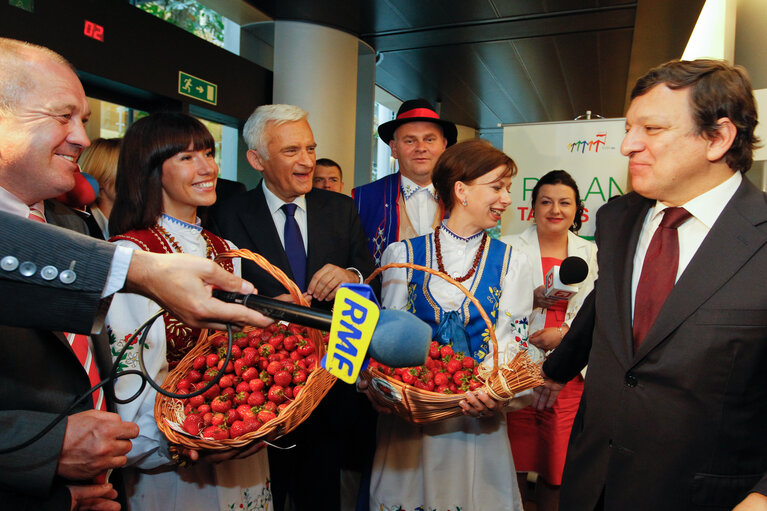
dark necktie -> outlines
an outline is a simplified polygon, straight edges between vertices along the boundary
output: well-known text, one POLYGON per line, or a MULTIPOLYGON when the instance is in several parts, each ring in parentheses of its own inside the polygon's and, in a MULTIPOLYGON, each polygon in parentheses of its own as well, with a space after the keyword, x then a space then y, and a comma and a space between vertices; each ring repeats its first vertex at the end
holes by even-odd
POLYGON ((636 292, 633 324, 634 350, 637 350, 655 321, 660 310, 674 285, 678 268, 679 256, 678 227, 692 215, 683 208, 672 207, 664 210, 664 215, 648 246, 636 292))
POLYGON ((294 277, 294 281, 302 291, 306 291, 306 253, 301 232, 298 224, 295 218, 295 213, 297 205, 292 203, 281 206, 286 216, 284 231, 284 241, 285 251, 294 277))

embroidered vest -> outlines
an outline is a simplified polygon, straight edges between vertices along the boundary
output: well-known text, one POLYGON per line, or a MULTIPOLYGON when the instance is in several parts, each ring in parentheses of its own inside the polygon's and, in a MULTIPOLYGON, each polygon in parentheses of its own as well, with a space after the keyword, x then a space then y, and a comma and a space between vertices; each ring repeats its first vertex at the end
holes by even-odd
MULTIPOLYGON (((163 316, 166 331, 167 357, 169 369, 173 369, 183 357, 195 344, 200 334, 200 329, 193 328, 183 323, 166 311, 163 316)), ((169 242, 155 227, 146 229, 129 231, 111 238, 110 241, 124 240, 129 241, 137 245, 144 251, 156 253, 174 253, 173 249, 169 242)), ((212 255, 214 259, 218 254, 229 250, 227 243, 221 238, 204 229, 203 231, 212 244, 212 255)), ((231 259, 226 259, 217 263, 232 274, 234 270, 231 259)))
MULTIPOLYGON (((475 274, 470 281, 463 283, 481 304, 492 321, 497 319, 502 280, 507 273, 512 247, 489 237, 482 248, 483 253, 475 274)), ((430 292, 429 285, 432 278, 440 278, 424 272, 408 269, 407 277, 408 283, 408 302, 406 309, 430 325, 434 334, 447 311, 443 311, 430 292)), ((471 356, 478 361, 482 361, 488 353, 490 341, 487 326, 476 307, 468 298, 464 298, 458 312, 469 337, 471 356)), ((409 240, 405 240, 408 262, 433 268, 437 266, 434 245, 434 233, 409 240)))

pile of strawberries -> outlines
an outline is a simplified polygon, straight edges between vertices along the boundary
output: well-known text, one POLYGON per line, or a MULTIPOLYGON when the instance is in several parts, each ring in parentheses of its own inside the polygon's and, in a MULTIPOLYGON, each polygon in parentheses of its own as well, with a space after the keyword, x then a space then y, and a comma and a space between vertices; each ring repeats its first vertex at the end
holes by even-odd
MULTIPOLYGON (((183 427, 188 434, 216 440, 235 438, 258 429, 264 424, 276 417, 301 393, 310 374, 317 362, 315 348, 304 327, 291 324, 287 325, 273 324, 264 329, 258 328, 234 335, 231 358, 220 381, 203 394, 183 400, 185 416, 183 427)), ((226 335, 214 337, 212 344, 217 351, 206 356, 198 356, 187 374, 177 383, 176 392, 187 393, 202 388, 215 378, 224 363, 227 347, 226 335)))
POLYGON ((439 345, 436 341, 432 341, 425 364, 417 367, 399 368, 391 368, 371 359, 369 367, 374 368, 388 376, 420 389, 445 394, 456 394, 480 388, 484 383, 478 376, 479 364, 471 357, 458 352, 454 352, 451 345, 439 345))

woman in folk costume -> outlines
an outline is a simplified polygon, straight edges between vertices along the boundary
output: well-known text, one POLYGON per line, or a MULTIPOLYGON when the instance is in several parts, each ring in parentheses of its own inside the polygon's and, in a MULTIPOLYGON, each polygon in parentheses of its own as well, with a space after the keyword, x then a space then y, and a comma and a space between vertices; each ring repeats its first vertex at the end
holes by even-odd
MULTIPOLYGON (((235 246, 200 227, 196 208, 213 204, 216 199, 215 186, 219 170, 214 160, 215 144, 210 132, 196 119, 180 113, 157 113, 139 120, 127 130, 119 158, 116 187, 117 195, 110 219, 111 241, 135 249, 164 253, 181 252, 211 259, 235 246)), ((175 464, 166 440, 157 427, 154 417, 155 390, 148 386, 137 400, 117 407, 121 417, 139 424, 140 433, 128 455, 129 467, 125 470, 126 491, 130 509, 194 510, 266 509, 271 503, 268 481, 268 462, 266 450, 255 447, 247 451, 231 451, 205 456, 190 452, 183 453, 201 460, 183 468, 175 464)), ((154 323, 149 333, 144 358, 149 375, 159 383, 194 345, 200 333, 167 313, 154 323)), ((119 353, 127 337, 147 319, 161 309, 157 303, 138 295, 117 293, 106 318, 113 353, 119 353)), ((138 388, 138 378, 129 376, 118 379, 114 387, 118 397, 128 397, 138 388)), ((130 348, 121 364, 121 369, 138 369, 137 348, 130 348)), ((220 264, 228 270, 240 274, 239 260, 228 260, 220 264)))
MULTIPOLYGON (((484 141, 472 140, 448 148, 439 159, 433 172, 433 183, 448 212, 447 219, 430 234, 390 245, 384 253, 382 264, 408 262, 439 269, 467 287, 495 321, 500 363, 511 360, 520 348, 520 341, 526 337, 528 316, 532 310, 531 269, 527 257, 501 242, 488 237, 484 230, 496 226, 504 210, 510 205, 509 188, 517 169, 511 158, 484 141)), ((508 403, 495 402, 483 390, 467 392, 461 404, 464 416, 424 425, 414 425, 394 415, 380 415, 377 447, 371 480, 371 510, 497 511, 522 509, 506 429, 505 412, 529 402, 528 396, 518 397, 508 403)), ((492 350, 486 324, 472 303, 452 284, 423 272, 404 269, 389 269, 383 273, 383 303, 385 307, 409 310, 430 324, 440 342, 451 342, 454 350, 492 364, 492 350)))
MULTIPOLYGON (((558 346, 585 298, 592 291, 597 274, 596 244, 575 235, 580 228, 583 209, 577 184, 565 170, 554 170, 543 176, 532 190, 532 205, 536 222, 522 233, 501 238, 517 250, 527 254, 534 268, 534 311, 530 318, 530 341, 539 361, 549 351, 558 346), (588 265, 589 271, 585 280, 579 284, 578 292, 568 301, 559 301, 544 297, 544 278, 553 266, 559 265, 568 256, 581 257, 588 265)), ((527 472, 538 472, 535 501, 538 511, 553 511, 558 509, 559 493, 569 437, 583 391, 584 379, 580 374, 563 388, 552 408, 537 411, 530 407, 510 413, 508 417, 509 438, 519 474, 519 483, 524 495, 526 488, 527 472)))

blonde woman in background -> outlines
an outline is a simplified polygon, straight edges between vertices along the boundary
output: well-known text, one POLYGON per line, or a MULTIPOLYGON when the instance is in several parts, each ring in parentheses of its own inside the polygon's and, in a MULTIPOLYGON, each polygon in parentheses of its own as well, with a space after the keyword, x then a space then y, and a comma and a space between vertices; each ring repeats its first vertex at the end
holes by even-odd
POLYGON ((90 207, 90 212, 103 234, 104 239, 109 239, 108 221, 115 199, 115 179, 118 159, 122 138, 98 138, 93 141, 90 147, 84 150, 78 161, 82 171, 92 176, 99 182, 99 192, 95 202, 90 207))

